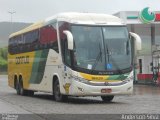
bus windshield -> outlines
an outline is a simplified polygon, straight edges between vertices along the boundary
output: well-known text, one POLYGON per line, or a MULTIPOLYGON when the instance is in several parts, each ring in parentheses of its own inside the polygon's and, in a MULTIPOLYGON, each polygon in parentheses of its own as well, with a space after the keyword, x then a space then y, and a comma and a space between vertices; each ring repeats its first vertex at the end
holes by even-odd
POLYGON ((132 67, 131 66, 131 47, 129 39, 128 31, 126 27, 127 26, 92 26, 72 25, 71 30, 73 35, 74 41, 74 66, 80 68, 87 69, 93 71, 118 71, 132 67))

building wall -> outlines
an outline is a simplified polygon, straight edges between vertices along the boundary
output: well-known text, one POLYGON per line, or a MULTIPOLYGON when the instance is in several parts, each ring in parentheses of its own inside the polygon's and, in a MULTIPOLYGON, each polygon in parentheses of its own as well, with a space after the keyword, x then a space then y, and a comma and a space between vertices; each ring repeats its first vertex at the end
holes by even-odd
POLYGON ((137 63, 138 69, 137 74, 152 74, 151 68, 150 64, 152 60, 152 57, 150 56, 140 56, 138 57, 137 58, 137 63), (143 72, 140 72, 140 65, 139 61, 141 58, 142 62, 142 70, 141 71, 143 72))
POLYGON ((160 45, 160 24, 156 24, 155 27, 155 44, 160 45))

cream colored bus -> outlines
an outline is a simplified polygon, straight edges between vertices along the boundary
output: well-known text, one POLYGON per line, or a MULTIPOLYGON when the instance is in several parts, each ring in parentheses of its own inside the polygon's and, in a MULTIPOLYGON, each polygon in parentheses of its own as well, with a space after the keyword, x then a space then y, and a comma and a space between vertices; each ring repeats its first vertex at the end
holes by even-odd
POLYGON ((22 30, 10 35, 8 50, 8 80, 9 86, 15 88, 18 95, 32 95, 38 91, 50 93, 54 95, 56 101, 62 101, 66 100, 68 96, 101 96, 102 100, 107 102, 112 100, 115 95, 131 94, 133 89, 133 58, 136 53, 136 50, 141 50, 141 39, 136 33, 129 33, 126 26, 122 20, 116 17, 111 15, 91 13, 62 13, 49 18, 34 24, 22 30))

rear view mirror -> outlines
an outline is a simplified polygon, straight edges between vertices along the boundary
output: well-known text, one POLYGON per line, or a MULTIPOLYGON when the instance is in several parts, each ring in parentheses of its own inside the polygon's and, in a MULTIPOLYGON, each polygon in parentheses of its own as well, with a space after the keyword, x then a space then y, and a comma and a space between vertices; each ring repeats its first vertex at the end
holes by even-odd
POLYGON ((133 47, 132 45, 133 49, 133 52, 134 56, 137 56, 138 51, 142 49, 141 44, 141 40, 140 36, 134 33, 130 32, 130 39, 132 44, 133 42, 133 47))
POLYGON ((64 30, 63 33, 67 36, 68 48, 69 50, 73 50, 73 36, 71 32, 67 30, 64 30))
POLYGON ((130 31, 130 35, 134 38, 135 42, 134 40, 135 46, 136 51, 137 50, 141 50, 142 49, 141 40, 140 36, 138 34, 131 32, 130 31))

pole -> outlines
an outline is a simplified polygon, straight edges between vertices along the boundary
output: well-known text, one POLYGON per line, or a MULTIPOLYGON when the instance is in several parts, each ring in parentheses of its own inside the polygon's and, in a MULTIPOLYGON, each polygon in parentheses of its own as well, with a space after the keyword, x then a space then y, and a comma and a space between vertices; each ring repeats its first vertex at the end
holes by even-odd
POLYGON ((156 83, 156 80, 154 80, 154 74, 155 76, 154 71, 153 58, 153 45, 155 45, 155 24, 151 24, 151 58, 152 56, 151 60, 152 58, 152 63, 153 71, 152 72, 153 78, 152 82, 155 83, 156 83))
POLYGON ((8 13, 9 13, 11 17, 10 21, 11 19, 10 23, 11 21, 10 28, 10 33, 14 32, 13 31, 13 14, 17 12, 14 11, 8 11, 8 13))

